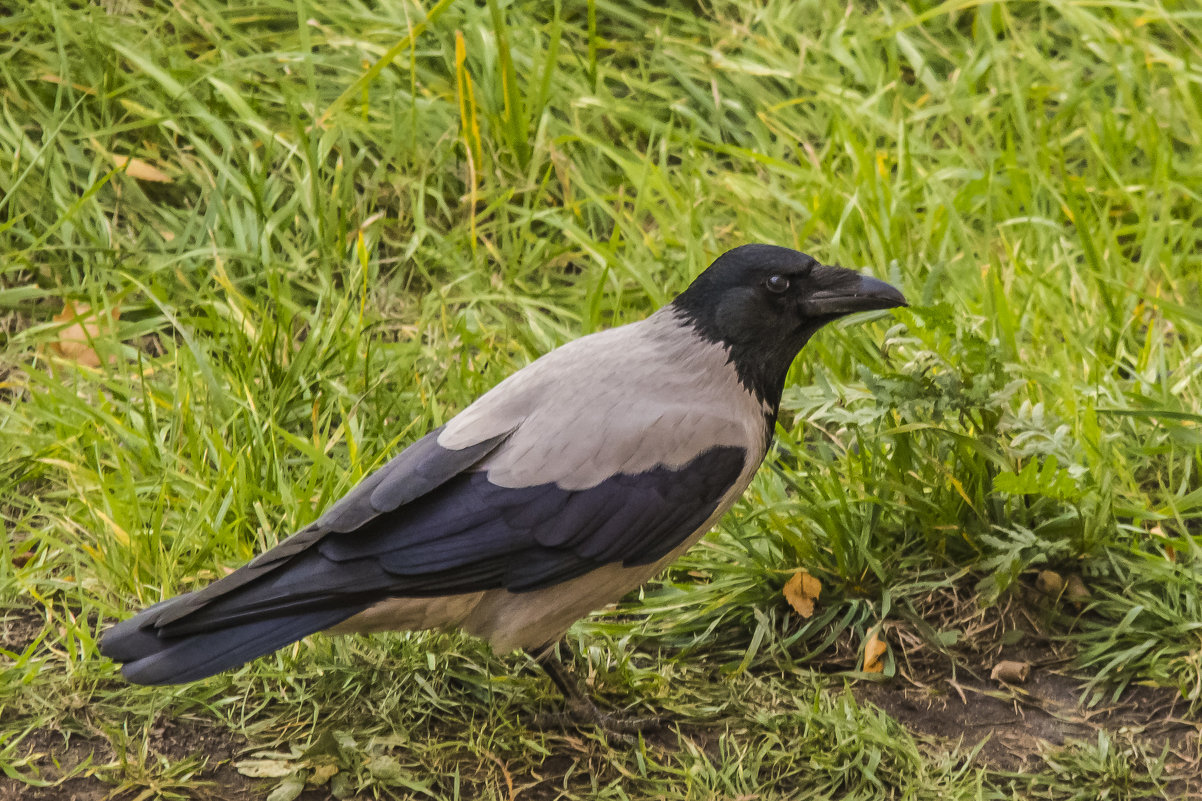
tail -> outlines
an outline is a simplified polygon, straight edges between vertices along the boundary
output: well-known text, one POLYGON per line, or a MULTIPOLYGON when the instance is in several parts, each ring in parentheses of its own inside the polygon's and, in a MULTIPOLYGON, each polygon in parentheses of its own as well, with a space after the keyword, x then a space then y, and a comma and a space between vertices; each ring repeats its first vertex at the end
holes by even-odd
POLYGON ((204 678, 238 666, 340 622, 360 612, 374 600, 371 588, 380 584, 380 571, 369 564, 351 563, 343 571, 308 546, 314 538, 307 530, 289 539, 233 573, 205 587, 156 604, 106 630, 98 643, 101 654, 121 663, 123 676, 131 682, 150 685, 182 683, 204 678))
POLYGON ((122 664, 122 675, 134 684, 159 685, 190 682, 233 668, 350 618, 376 602, 390 579, 374 559, 350 560, 340 563, 325 559, 314 545, 326 534, 320 526, 311 526, 287 539, 234 572, 202 588, 156 604, 104 631, 99 643, 100 653, 122 664))
MULTIPOLYGON (((367 478, 316 521, 231 574, 199 590, 164 601, 110 628, 100 637, 100 653, 123 664, 122 673, 131 682, 155 685, 187 682, 209 676, 264 655, 315 632, 335 626, 388 597, 440 596, 453 589, 443 584, 450 573, 465 581, 459 568, 410 575, 411 571, 389 572, 391 561, 379 557, 408 543, 430 544, 444 522, 491 516, 487 507, 464 515, 459 485, 449 483, 493 452, 511 434, 513 429, 454 451, 438 445, 439 428, 431 432, 367 478), (428 498, 415 517, 425 528, 407 530, 396 510, 422 498, 428 498), (360 533, 326 557, 319 546, 328 534, 344 534, 360 533)), ((443 621, 413 612, 412 627, 423 628, 443 621)), ((468 530, 454 527, 451 534, 468 530)))
POLYGON ((276 616, 221 627, 210 630, 171 636, 156 626, 156 622, 176 604, 190 599, 191 593, 155 605, 107 630, 98 644, 102 654, 122 664, 122 674, 130 682, 148 685, 161 685, 189 682, 210 676, 260 657, 311 634, 337 624, 363 610, 361 605, 276 616))

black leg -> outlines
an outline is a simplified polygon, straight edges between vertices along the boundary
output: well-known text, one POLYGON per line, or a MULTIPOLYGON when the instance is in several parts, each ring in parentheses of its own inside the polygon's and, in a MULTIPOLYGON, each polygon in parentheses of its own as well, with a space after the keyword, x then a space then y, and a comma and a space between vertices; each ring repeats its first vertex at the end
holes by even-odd
POLYGON ((544 727, 551 726, 565 728, 569 726, 592 725, 613 733, 623 735, 661 727, 664 721, 658 717, 627 718, 617 714, 601 712, 592 700, 583 693, 577 683, 568 675, 558 657, 556 647, 552 645, 539 649, 527 649, 527 653, 533 661, 541 667, 565 698, 565 710, 558 714, 540 715, 535 723, 544 727))
POLYGON ((549 677, 569 703, 575 701, 583 699, 583 695, 576 683, 565 674, 564 668, 558 657, 556 646, 552 645, 536 650, 528 648, 527 653, 549 677))

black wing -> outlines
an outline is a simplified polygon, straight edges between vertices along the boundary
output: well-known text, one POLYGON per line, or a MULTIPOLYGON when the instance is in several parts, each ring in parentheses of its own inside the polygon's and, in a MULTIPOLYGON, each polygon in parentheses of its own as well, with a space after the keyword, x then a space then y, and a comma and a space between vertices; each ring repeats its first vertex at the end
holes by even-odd
POLYGON ((411 445, 383 466, 364 479, 313 523, 257 557, 234 573, 197 591, 166 601, 153 620, 159 627, 180 619, 209 603, 265 576, 304 552, 328 535, 352 532, 369 525, 372 520, 428 493, 468 470, 490 454, 508 437, 509 431, 460 450, 445 449, 437 443, 440 427, 411 445))
POLYGON ((695 532, 712 514, 745 467, 746 451, 733 447, 713 448, 680 467, 660 467, 634 475, 617 474, 588 489, 565 490, 552 483, 515 488, 494 485, 483 470, 470 470, 505 439, 505 434, 458 452, 438 447, 435 431, 368 478, 312 525, 235 573, 199 591, 159 604, 107 631, 100 645, 103 653, 126 664, 125 677, 147 684, 193 680, 229 668, 348 618, 385 598, 435 596, 502 588, 522 592, 552 586, 607 564, 644 565, 660 560, 695 532))
POLYGON ((744 467, 743 449, 716 447, 678 469, 662 467, 636 475, 617 475, 589 489, 564 490, 551 483, 519 489, 494 486, 482 470, 461 474, 405 506, 374 517, 357 530, 326 536, 281 566, 183 615, 159 616, 154 625, 163 636, 180 636, 277 616, 352 607, 356 612, 383 598, 439 596, 498 589, 522 592, 552 586, 613 562, 631 566, 654 563, 684 541, 708 519, 744 467))
POLYGON ((471 472, 458 477, 393 514, 377 517, 351 537, 327 537, 317 547, 332 574, 372 564, 388 582, 391 596, 440 595, 502 588, 519 593, 549 587, 607 564, 646 565, 661 559, 696 531, 711 515, 744 468, 746 455, 742 448, 724 447, 705 451, 681 468, 660 467, 634 475, 617 474, 588 489, 565 490, 552 483, 520 488, 503 488, 490 482, 485 472, 471 472))

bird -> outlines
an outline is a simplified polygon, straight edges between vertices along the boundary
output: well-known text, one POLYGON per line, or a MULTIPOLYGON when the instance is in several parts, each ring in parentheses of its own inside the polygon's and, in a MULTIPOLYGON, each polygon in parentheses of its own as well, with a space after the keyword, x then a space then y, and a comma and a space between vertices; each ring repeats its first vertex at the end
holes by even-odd
POLYGON ((554 648, 572 623, 646 583, 708 532, 744 492, 771 447, 787 372, 802 348, 821 327, 848 314, 905 306, 905 295, 885 281, 776 245, 746 244, 723 253, 672 301, 640 321, 586 335, 554 349, 504 379, 443 425, 422 436, 350 490, 314 521, 228 575, 194 591, 162 601, 106 629, 99 643, 101 654, 121 664, 126 681, 157 686, 195 681, 244 664, 316 632, 338 634, 457 628, 486 640, 498 654, 523 649, 546 671, 575 712, 600 724, 609 719, 559 670, 554 648))

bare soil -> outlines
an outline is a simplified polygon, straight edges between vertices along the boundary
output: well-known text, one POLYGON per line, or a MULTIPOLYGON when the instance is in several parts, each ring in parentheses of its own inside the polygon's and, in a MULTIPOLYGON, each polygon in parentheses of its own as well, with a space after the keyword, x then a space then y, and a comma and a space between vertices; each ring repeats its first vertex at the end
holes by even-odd
POLYGON ((1022 774, 1042 770, 1047 752, 1072 741, 1096 742, 1099 731, 1105 731, 1116 744, 1136 746, 1155 756, 1168 747, 1167 768, 1175 798, 1202 798, 1202 722, 1178 717, 1181 698, 1178 692, 1163 688, 1138 687, 1127 690, 1115 705, 1087 707, 1081 705, 1083 686, 1079 680, 1054 671, 1036 669, 1025 684, 1013 686, 998 682, 941 677, 924 686, 869 683, 860 683, 854 690, 857 698, 880 707, 915 735, 938 746, 978 747, 977 762, 991 769, 1022 774))
MULTIPOLYGON (((1202 800, 1202 722, 1178 717, 1179 694, 1160 688, 1135 688, 1125 693, 1117 705, 1084 709, 1079 703, 1082 687, 1078 680, 1054 671, 1036 669, 1023 686, 1008 686, 995 682, 941 677, 922 686, 897 680, 887 683, 860 682, 853 688, 858 700, 878 706, 935 749, 980 747, 976 758, 983 767, 1022 774, 1045 769, 1044 759, 1050 749, 1074 741, 1096 741, 1098 730, 1105 730, 1116 743, 1136 746, 1156 755, 1167 749, 1167 782, 1173 798, 1202 800)), ((110 782, 123 772, 106 738, 38 729, 23 741, 24 753, 50 786, 34 787, 0 776, 0 801, 103 801, 140 797, 140 789, 124 793, 110 782)), ((186 788, 179 787, 185 797, 248 801, 264 798, 278 780, 246 778, 232 764, 247 755, 249 745, 237 735, 195 719, 161 720, 151 731, 149 760, 161 759, 172 764, 190 760, 197 763, 186 788)), ((561 764, 565 772, 589 749, 574 748, 571 734, 557 742, 569 753, 553 754, 543 766, 544 773, 561 764)), ((538 785, 557 786, 554 776, 512 777, 526 788, 528 797, 539 797, 538 785)), ((309 788, 299 797, 304 801, 329 798, 325 788, 309 788)), ((704 742, 708 732, 700 729, 692 734, 704 742)), ((653 738, 663 747, 675 738, 653 738)))
MULTIPOLYGON (((986 611, 950 603, 945 609, 950 623, 953 607, 966 611, 955 622, 971 635, 972 647, 953 654, 923 648, 903 624, 891 629, 889 639, 907 658, 897 677, 885 682, 858 682, 852 689, 858 700, 881 708, 936 751, 977 748, 975 759, 983 768, 1022 775, 1047 769, 1050 752, 1073 741, 1095 742, 1103 730, 1119 748, 1137 749, 1154 756, 1167 755, 1163 780, 1172 798, 1202 799, 1202 721, 1187 717, 1187 705, 1175 689, 1132 686, 1114 704, 1083 706, 1083 682, 1061 670, 1068 658, 1052 640, 1042 636, 1023 606, 986 611), (990 666, 1005 658, 1031 665, 1027 680, 1015 685, 989 678, 990 666), (1005 633, 1024 630, 1019 644, 1002 645, 1013 639, 1005 633)), ((21 743, 16 755, 25 775, 38 775, 47 786, 32 786, 0 774, 0 801, 121 801, 171 796, 246 801, 265 798, 279 780, 246 778, 233 767, 252 750, 243 738, 198 718, 162 718, 152 724, 147 754, 116 754, 102 731, 34 730, 21 743), (156 786, 150 778, 127 790, 116 784, 123 776, 138 775, 141 766, 174 765, 180 784, 156 786), (178 765, 189 762, 191 767, 180 772, 178 765)), ((496 760, 506 784, 522 788, 522 797, 536 800, 555 790, 566 773, 591 758, 587 742, 567 733, 553 740, 554 752, 544 762, 539 775, 511 776, 505 764, 496 760)), ((0 647, 19 653, 39 634, 45 622, 39 616, 19 614, 1 620, 0 647)), ((845 654, 836 646, 832 660, 814 664, 815 669, 854 669, 854 662, 841 664, 855 649, 848 643, 845 654)), ((711 734, 709 727, 685 725, 680 728, 693 742, 705 744, 711 734)), ((675 748, 676 738, 666 730, 650 738, 660 748, 675 748)), ((304 801, 330 798, 327 788, 308 788, 298 797, 304 801)))
MULTIPOLYGON (((99 736, 69 735, 54 730, 38 729, 24 740, 26 755, 39 769, 43 779, 55 782, 45 787, 30 786, 0 776, 0 800, 9 801, 104 801, 124 796, 114 793, 116 788, 101 777, 107 773, 116 775, 117 757, 106 739, 99 736), (70 776, 61 782, 54 781, 56 776, 70 776)), ((263 797, 265 792, 230 767, 231 758, 245 745, 236 735, 195 720, 165 721, 153 731, 151 760, 160 757, 171 762, 197 760, 200 780, 211 783, 214 798, 242 801, 263 797)))
POLYGON ((1114 701, 1087 705, 1088 683, 1066 671, 1072 659, 1071 645, 1049 633, 1047 623, 1065 603, 1064 598, 1051 598, 1030 579, 1014 593, 996 606, 981 608, 972 596, 955 587, 934 593, 917 610, 920 618, 942 630, 962 631, 960 642, 946 651, 936 649, 910 625, 902 622, 889 630, 889 638, 906 657, 895 680, 887 683, 859 682, 853 690, 857 698, 880 707, 918 737, 940 748, 957 746, 977 750, 976 761, 994 771, 1024 774, 1045 770, 1050 752, 1072 742, 1096 743, 1101 731, 1120 749, 1137 750, 1154 757, 1166 754, 1165 783, 1172 799, 1202 799, 1202 720, 1189 714, 1189 705, 1174 688, 1130 685, 1114 701), (1006 681, 992 676, 993 668, 1003 661, 1027 666, 1026 679, 1006 681))

